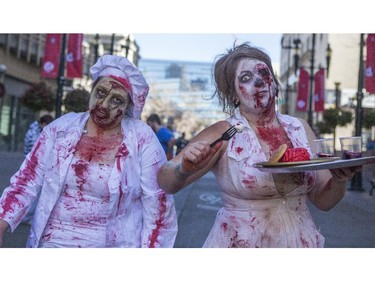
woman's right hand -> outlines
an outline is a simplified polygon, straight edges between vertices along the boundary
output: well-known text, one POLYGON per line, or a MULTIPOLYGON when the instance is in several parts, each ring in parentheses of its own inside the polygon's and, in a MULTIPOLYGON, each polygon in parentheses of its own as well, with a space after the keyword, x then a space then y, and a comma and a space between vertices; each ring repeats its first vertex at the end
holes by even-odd
POLYGON ((194 141, 196 142, 191 142, 174 158, 162 166, 158 173, 158 181, 159 185, 166 193, 173 194, 177 192, 209 171, 214 164, 215 160, 213 158, 223 144, 223 142, 219 142, 211 148, 209 141, 194 141))
POLYGON ((192 174, 207 167, 208 164, 212 158, 220 148, 224 142, 220 142, 211 148, 209 141, 199 141, 193 142, 188 144, 181 153, 182 153, 181 167, 180 170, 182 174, 192 174))

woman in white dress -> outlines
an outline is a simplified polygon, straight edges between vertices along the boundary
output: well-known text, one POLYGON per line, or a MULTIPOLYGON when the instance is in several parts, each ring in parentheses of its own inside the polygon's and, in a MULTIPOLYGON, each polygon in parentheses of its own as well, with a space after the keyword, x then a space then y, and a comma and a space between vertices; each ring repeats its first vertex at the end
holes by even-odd
POLYGON ((173 247, 177 231, 177 219, 172 195, 167 195, 159 186, 157 180, 157 170, 167 161, 164 151, 151 128, 139 119, 148 94, 149 88, 141 72, 124 57, 105 55, 90 69, 94 81, 88 111, 83 113, 71 113, 64 115, 45 127, 33 149, 27 156, 20 169, 11 179, 10 187, 6 188, 0 200, 0 246, 5 230, 13 232, 27 212, 40 190, 40 195, 27 244, 30 247, 173 247))
POLYGON ((348 169, 323 170, 289 174, 273 174, 260 171, 253 167, 254 163, 268 161, 271 155, 284 143, 290 148, 305 148, 312 158, 315 149, 311 145, 315 137, 311 129, 304 120, 281 114, 276 111, 276 101, 279 86, 274 74, 270 58, 265 52, 248 44, 244 43, 230 50, 216 61, 214 71, 217 94, 225 112, 231 115, 226 120, 215 123, 198 134, 176 157, 165 164, 160 170, 158 179, 161 187, 168 193, 177 192, 211 170, 215 174, 224 207, 220 209, 204 247, 323 247, 324 239, 315 226, 307 206, 308 199, 320 210, 329 210, 343 198, 347 181, 358 168, 348 169), (211 148, 210 144, 232 125, 243 123, 243 132, 235 134, 229 141, 221 141, 211 148))

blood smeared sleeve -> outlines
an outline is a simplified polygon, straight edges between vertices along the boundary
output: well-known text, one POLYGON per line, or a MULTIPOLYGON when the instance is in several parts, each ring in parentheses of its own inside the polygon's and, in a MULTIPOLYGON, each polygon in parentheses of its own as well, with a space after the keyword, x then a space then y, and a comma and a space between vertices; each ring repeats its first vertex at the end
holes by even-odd
POLYGON ((177 233, 177 218, 173 196, 174 195, 167 194, 159 187, 157 179, 157 173, 161 166, 167 161, 165 153, 155 134, 151 131, 150 133, 144 135, 144 145, 140 148, 141 154, 141 183, 142 193, 143 215, 142 247, 157 248, 162 247, 169 248, 173 247, 177 233))
POLYGON ((46 164, 48 160, 48 152, 53 144, 46 132, 42 132, 33 147, 30 153, 26 157, 19 169, 10 179, 10 184, 4 191, 0 200, 0 218, 8 222, 12 233, 27 213, 37 195, 42 187, 46 164))

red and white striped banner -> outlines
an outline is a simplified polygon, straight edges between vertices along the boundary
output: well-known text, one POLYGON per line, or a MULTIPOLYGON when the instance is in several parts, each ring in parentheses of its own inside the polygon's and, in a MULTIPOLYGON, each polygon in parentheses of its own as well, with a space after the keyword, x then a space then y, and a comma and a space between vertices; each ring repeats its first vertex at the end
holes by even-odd
POLYGON ((61 34, 47 34, 45 43, 44 52, 43 62, 41 72, 41 77, 48 78, 57 78, 59 70, 60 55, 61 43, 61 34))
POLYGON ((366 42, 366 51, 367 55, 366 62, 365 83, 365 87, 366 91, 372 94, 375 94, 375 34, 368 34, 366 42))
POLYGON ((314 79, 314 111, 317 112, 323 112, 324 110, 325 90, 325 69, 321 69, 315 74, 314 79))
POLYGON ((297 98, 296 109, 297 111, 306 112, 307 110, 308 99, 309 91, 309 74, 306 70, 301 67, 299 71, 299 77, 297 89, 297 98))
POLYGON ((66 60, 67 61, 66 66, 67 67, 66 76, 69 78, 81 78, 82 76, 82 46, 83 34, 69 34, 68 41, 66 60))

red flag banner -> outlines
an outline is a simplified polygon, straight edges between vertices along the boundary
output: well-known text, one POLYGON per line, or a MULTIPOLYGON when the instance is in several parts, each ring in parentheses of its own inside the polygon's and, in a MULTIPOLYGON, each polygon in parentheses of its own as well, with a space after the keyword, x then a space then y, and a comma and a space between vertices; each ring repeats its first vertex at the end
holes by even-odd
POLYGON ((320 69, 315 75, 314 80, 314 111, 317 112, 323 112, 324 110, 325 87, 325 71, 324 69, 320 69))
POLYGON ((309 91, 309 74, 305 69, 301 68, 300 67, 299 76, 299 77, 297 89, 297 97, 296 110, 298 111, 305 112, 307 111, 307 107, 309 91))
POLYGON ((48 78, 57 78, 59 69, 60 56, 61 40, 61 34, 47 34, 45 43, 44 52, 43 62, 41 72, 41 77, 48 78))
POLYGON ((366 51, 367 55, 366 62, 365 83, 365 87, 366 91, 370 93, 375 94, 375 34, 368 34, 366 41, 366 51))
POLYGON ((69 34, 68 37, 67 55, 66 58, 67 63, 66 65, 67 69, 66 76, 69 78, 81 78, 82 76, 82 46, 83 34, 69 34))

